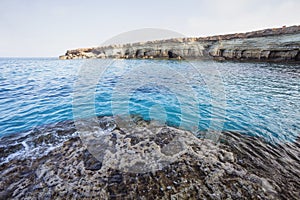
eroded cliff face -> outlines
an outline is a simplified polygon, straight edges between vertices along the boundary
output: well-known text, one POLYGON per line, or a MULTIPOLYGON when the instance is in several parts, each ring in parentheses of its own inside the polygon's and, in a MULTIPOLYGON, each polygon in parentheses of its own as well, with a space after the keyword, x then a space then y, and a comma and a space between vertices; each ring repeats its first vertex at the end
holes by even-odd
POLYGON ((300 62, 300 26, 292 26, 273 29, 268 29, 245 33, 223 35, 207 37, 191 38, 180 38, 164 40, 161 40, 129 44, 104 46, 91 48, 84 48, 72 50, 68 50, 65 55, 58 57, 62 59, 102 58, 133 59, 206 59, 229 60, 245 60, 264 61, 287 62, 300 62))

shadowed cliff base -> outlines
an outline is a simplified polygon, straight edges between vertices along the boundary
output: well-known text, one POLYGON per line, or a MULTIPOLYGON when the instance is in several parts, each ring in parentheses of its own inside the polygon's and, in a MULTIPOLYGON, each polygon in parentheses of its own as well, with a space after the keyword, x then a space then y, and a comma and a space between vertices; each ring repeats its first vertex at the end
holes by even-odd
POLYGON ((163 40, 159 40, 128 44, 119 44, 88 48, 81 48, 73 50, 68 50, 65 55, 58 57, 61 59, 77 59, 96 58, 103 59, 107 58, 122 59, 204 59, 227 60, 250 61, 277 62, 291 62, 300 63, 300 26, 295 26, 285 27, 268 29, 244 33, 241 33, 203 37, 178 38, 163 40))

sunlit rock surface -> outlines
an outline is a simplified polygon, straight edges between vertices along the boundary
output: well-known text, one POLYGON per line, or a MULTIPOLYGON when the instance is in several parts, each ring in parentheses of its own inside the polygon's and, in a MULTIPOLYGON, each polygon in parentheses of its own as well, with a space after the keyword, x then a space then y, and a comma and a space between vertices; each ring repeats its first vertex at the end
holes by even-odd
POLYGON ((228 60, 270 61, 279 62, 300 62, 300 26, 290 26, 292 27, 287 27, 268 29, 244 33, 240 33, 207 37, 189 38, 176 38, 172 39, 143 42, 130 44, 120 44, 90 48, 83 48, 72 50, 68 50, 65 55, 58 57, 61 59, 72 59, 95 58, 144 59, 205 59, 228 60))

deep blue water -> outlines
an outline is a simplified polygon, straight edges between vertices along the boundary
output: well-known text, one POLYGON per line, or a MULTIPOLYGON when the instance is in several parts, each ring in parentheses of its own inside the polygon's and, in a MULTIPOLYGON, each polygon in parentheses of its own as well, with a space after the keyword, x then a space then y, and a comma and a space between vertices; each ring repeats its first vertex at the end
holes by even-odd
POLYGON ((83 60, 60 60, 52 58, 0 58, 0 136, 27 131, 40 126, 74 119, 74 108, 76 117, 90 117, 90 105, 84 105, 85 98, 90 101, 88 92, 92 91, 95 98, 94 104, 96 115, 113 115, 123 113, 122 107, 128 108, 128 113, 141 115, 146 119, 153 119, 163 121, 171 125, 178 126, 192 130, 229 130, 262 137, 271 142, 285 141, 292 141, 299 137, 300 123, 300 65, 292 65, 261 63, 245 63, 202 61, 185 62, 181 61, 174 61, 124 60, 107 62, 107 66, 102 63, 101 67, 106 70, 100 75, 93 72, 94 68, 87 67, 89 61, 83 60), (88 80, 95 78, 90 76, 95 76, 99 79, 95 88, 88 80), (80 77, 87 81, 82 84, 80 77), (90 70, 84 73, 85 68, 90 70))

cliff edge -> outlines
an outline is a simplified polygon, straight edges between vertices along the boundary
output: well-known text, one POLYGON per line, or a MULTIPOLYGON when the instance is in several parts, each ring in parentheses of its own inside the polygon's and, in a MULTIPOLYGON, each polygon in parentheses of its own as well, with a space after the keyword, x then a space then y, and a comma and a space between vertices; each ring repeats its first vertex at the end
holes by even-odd
POLYGON ((270 61, 277 62, 300 62, 300 25, 298 26, 294 26, 260 30, 251 32, 203 37, 178 38, 163 40, 159 40, 128 44, 114 45, 86 48, 81 48, 73 50, 69 50, 63 55, 58 58, 63 59, 80 59, 93 58, 140 59, 205 59, 228 60, 270 61))

